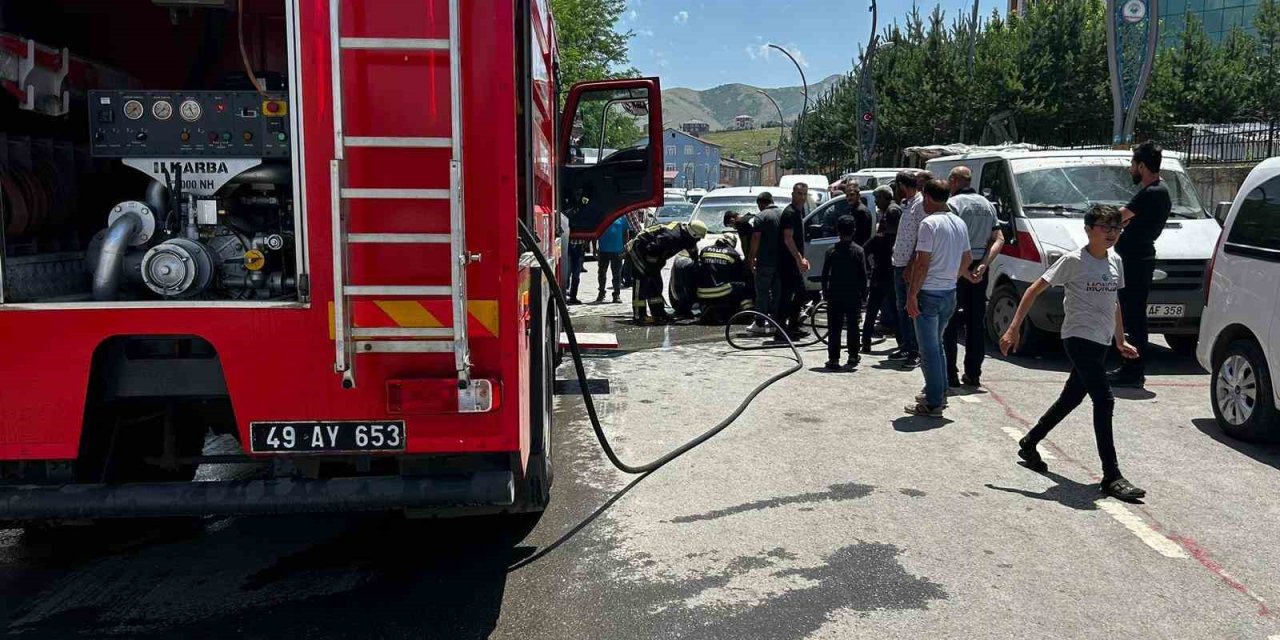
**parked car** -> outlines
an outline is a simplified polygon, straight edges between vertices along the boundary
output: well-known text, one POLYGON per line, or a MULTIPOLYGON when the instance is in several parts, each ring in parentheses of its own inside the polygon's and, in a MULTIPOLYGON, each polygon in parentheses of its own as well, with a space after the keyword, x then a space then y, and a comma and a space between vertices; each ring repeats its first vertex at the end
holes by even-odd
POLYGON ((708 192, 706 189, 697 188, 691 189, 686 192, 686 198, 690 203, 697 204, 708 192))
MULTIPOLYGON (((986 326, 991 340, 998 340, 1010 323, 1023 293, 1046 269, 1065 253, 1079 249, 1087 242, 1082 219, 1087 209, 1096 202, 1124 206, 1136 191, 1128 170, 1132 154, 1121 151, 984 152, 933 159, 925 167, 936 176, 946 176, 953 167, 963 164, 971 169, 976 188, 996 204, 1007 244, 992 265, 986 326)), ((1171 349, 1188 355, 1194 352, 1203 306, 1204 275, 1220 229, 1201 204, 1186 171, 1177 159, 1165 156, 1161 171, 1172 200, 1172 213, 1156 245, 1156 271, 1148 301, 1149 326, 1151 334, 1163 334, 1171 349)), ((1062 290, 1054 287, 1038 298, 1024 326, 1022 351, 1032 350, 1039 339, 1059 332, 1064 315, 1062 290)))
POLYGON ((1236 438, 1254 440, 1280 436, 1280 420, 1277 413, 1280 388, 1274 384, 1271 372, 1280 356, 1280 326, 1276 318, 1280 310, 1280 158, 1272 158, 1259 164, 1247 177, 1225 216, 1221 237, 1214 254, 1206 281, 1206 308, 1200 324, 1197 359, 1211 373, 1210 398, 1216 420, 1225 433, 1236 438))
POLYGON ((683 222, 689 220, 695 208, 694 204, 686 202, 681 202, 671 203, 669 200, 668 203, 652 212, 648 224, 666 224, 672 222, 683 222))
POLYGON ((778 207, 785 207, 790 198, 790 190, 785 191, 779 187, 750 186, 748 187, 731 187, 714 190, 702 198, 688 219, 690 221, 699 220, 707 225, 709 233, 703 244, 715 241, 713 235, 724 232, 723 216, 727 211, 734 210, 743 213, 757 213, 756 199, 760 193, 769 191, 778 207))
MULTIPOLYGON (((807 215, 804 221, 806 236, 805 256, 809 261, 811 267, 806 279, 806 289, 811 292, 820 292, 822 271, 827 250, 839 240, 832 225, 822 223, 829 214, 841 215, 849 209, 845 195, 841 194, 833 198, 807 215)), ((872 190, 865 190, 860 192, 861 197, 872 217, 872 228, 874 229, 877 222, 877 213, 872 190)))
MULTIPOLYGON (((780 202, 780 207, 790 200, 790 194, 795 184, 804 182, 808 187, 809 197, 813 206, 815 207, 829 200, 831 196, 829 192, 830 182, 825 176, 818 174, 803 174, 799 175, 787 175, 780 178, 778 187, 785 195, 780 202)), ((775 192, 775 201, 778 196, 775 192)))
POLYGON ((664 191, 664 203, 676 203, 687 202, 688 200, 685 189, 667 188, 664 191))

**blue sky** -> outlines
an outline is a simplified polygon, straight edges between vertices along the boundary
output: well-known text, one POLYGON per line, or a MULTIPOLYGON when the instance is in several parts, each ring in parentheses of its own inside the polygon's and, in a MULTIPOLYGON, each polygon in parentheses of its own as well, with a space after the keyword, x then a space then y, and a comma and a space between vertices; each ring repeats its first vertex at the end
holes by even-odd
MULTIPOLYGON (((628 9, 617 26, 618 30, 635 32, 630 51, 631 63, 645 75, 660 75, 664 88, 684 87, 703 89, 736 81, 762 87, 799 86, 797 70, 784 56, 765 47, 770 41, 787 47, 803 64, 810 83, 849 69, 860 45, 868 42, 870 27, 869 0, 630 0, 628 9)), ((910 12, 913 0, 879 0, 880 25, 886 25, 910 12)), ((972 0, 939 0, 949 22, 958 13, 971 11, 972 0)), ((979 0, 980 14, 985 18, 995 7, 1004 12, 1008 3, 1004 0, 979 0)), ((935 2, 920 3, 922 13, 932 10, 935 2)))

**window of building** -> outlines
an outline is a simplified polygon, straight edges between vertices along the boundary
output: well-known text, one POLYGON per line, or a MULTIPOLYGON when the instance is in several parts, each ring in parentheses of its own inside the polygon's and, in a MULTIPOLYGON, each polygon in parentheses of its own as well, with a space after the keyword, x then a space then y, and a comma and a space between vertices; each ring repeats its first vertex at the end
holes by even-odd
POLYGON ((677 170, 677 165, 674 163, 666 163, 664 169, 665 172, 672 172, 677 170))
POLYGON ((665 147, 665 152, 666 156, 673 157, 677 155, 677 149, 675 145, 669 145, 665 147))
POLYGON ((1280 177, 1275 177, 1250 192, 1240 207, 1227 240, 1228 244, 1240 245, 1280 251, 1280 177))
POLYGON ((695 155, 695 149, 693 145, 688 144, 684 146, 684 156, 690 156, 695 155))

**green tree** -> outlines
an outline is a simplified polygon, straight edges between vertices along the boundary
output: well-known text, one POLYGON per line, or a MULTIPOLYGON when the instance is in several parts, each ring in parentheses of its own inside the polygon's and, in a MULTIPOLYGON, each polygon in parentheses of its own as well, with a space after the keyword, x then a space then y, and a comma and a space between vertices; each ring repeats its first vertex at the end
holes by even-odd
POLYGON ((1272 120, 1280 119, 1280 0, 1262 0, 1258 6, 1254 22, 1257 33, 1257 57, 1255 68, 1260 70, 1260 76, 1255 84, 1257 94, 1254 100, 1260 117, 1272 120))
POLYGON ((636 76, 638 72, 629 65, 629 43, 633 35, 630 31, 623 33, 615 32, 615 26, 627 7, 627 0, 551 0, 552 11, 555 16, 560 56, 560 77, 562 97, 573 84, 583 81, 636 76))

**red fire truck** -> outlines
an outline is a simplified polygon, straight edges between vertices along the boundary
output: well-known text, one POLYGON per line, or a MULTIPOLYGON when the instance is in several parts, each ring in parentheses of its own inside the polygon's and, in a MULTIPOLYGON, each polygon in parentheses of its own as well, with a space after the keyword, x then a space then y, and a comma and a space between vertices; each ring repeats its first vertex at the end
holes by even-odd
POLYGON ((48 0, 0 3, 0 420, 0 521, 346 510, 402 510, 412 514, 537 513, 546 507, 551 479, 551 387, 559 332, 543 273, 517 234, 521 221, 534 231, 545 254, 555 257, 564 233, 591 238, 628 210, 661 204, 662 180, 660 87, 656 78, 586 83, 570 88, 561 114, 555 26, 545 0, 48 0))

